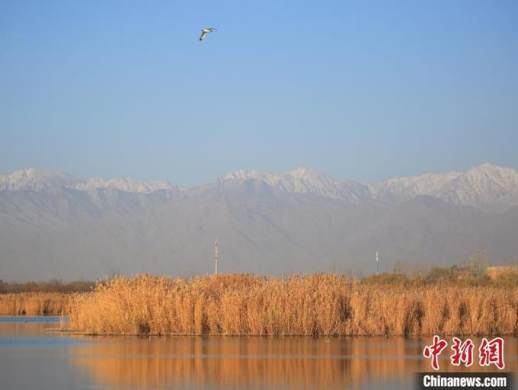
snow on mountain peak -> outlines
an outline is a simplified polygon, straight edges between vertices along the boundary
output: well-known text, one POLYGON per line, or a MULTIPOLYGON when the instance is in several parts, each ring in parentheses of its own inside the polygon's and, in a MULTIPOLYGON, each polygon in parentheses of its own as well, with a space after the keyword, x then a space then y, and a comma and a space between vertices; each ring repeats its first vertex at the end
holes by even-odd
POLYGON ((243 182, 249 180, 253 180, 262 181, 270 185, 276 185, 279 180, 279 176, 272 173, 254 170, 239 170, 234 172, 227 174, 218 180, 221 181, 232 181, 243 182))
POLYGON ((172 190, 176 188, 167 181, 143 181, 125 177, 117 178, 106 180, 99 178, 92 178, 77 184, 71 187, 78 190, 87 191, 102 189, 116 190, 120 191, 138 193, 151 193, 160 190, 172 190))
POLYGON ((488 163, 485 163, 470 169, 465 172, 465 174, 474 178, 477 177, 488 177, 492 178, 496 180, 506 180, 515 176, 518 172, 514 169, 500 166, 488 163))
POLYGON ((404 177, 398 177, 379 182, 369 184, 369 188, 374 197, 384 200, 406 200, 419 195, 432 195, 438 192, 448 183, 462 174, 461 172, 452 171, 443 174, 429 173, 416 176, 404 177))
POLYGON ((308 193, 314 193, 333 198, 340 198, 340 191, 341 183, 329 177, 328 176, 306 168, 297 168, 282 175, 281 183, 284 189, 291 192, 308 193))
POLYGON ((313 170, 306 168, 297 168, 285 173, 278 174, 265 171, 249 170, 240 170, 227 174, 220 179, 224 181, 228 180, 233 181, 238 181, 255 180, 262 181, 270 185, 277 185, 282 182, 287 180, 290 181, 301 181, 317 183, 322 180, 325 175, 319 173, 313 170))
POLYGON ((69 174, 51 172, 29 168, 30 169, 19 170, 6 175, 0 175, 0 191, 19 191, 23 190, 36 191, 49 190, 68 185, 74 183, 75 180, 69 174))
MULTIPOLYGON (((478 166, 462 172, 430 173, 412 177, 398 177, 367 185, 351 181, 338 180, 309 168, 297 168, 284 173, 275 173, 253 170, 240 170, 226 175, 219 179, 218 183, 230 182, 240 184, 250 180, 259 182, 284 192, 309 194, 356 203, 372 199, 385 202, 400 202, 422 195, 432 196, 451 203, 485 208, 494 206, 503 207, 518 205, 518 171, 512 168, 503 167, 487 163, 478 166)), ((76 179, 67 174, 43 171, 31 168, 0 176, 0 191, 57 191, 66 188, 82 191, 93 191, 101 189, 148 194, 159 190, 172 191, 179 189, 166 181, 143 181, 127 177, 111 179, 92 178, 85 180, 76 179)))
POLYGON ((481 206, 498 203, 513 204, 518 204, 518 171, 514 169, 486 163, 468 170, 449 182, 448 185, 441 189, 437 196, 452 203, 476 206, 481 206))
POLYGON ((150 193, 159 190, 173 190, 177 188, 166 181, 142 181, 130 178, 118 178, 107 180, 96 178, 81 180, 75 178, 68 174, 51 172, 30 168, 29 169, 19 170, 6 175, 0 175, 0 191, 53 191, 67 188, 85 191, 99 189, 108 189, 128 192, 143 193, 150 193))
POLYGON ((352 201, 356 201, 369 196, 367 187, 359 183, 347 181, 338 181, 326 175, 311 169, 305 168, 297 168, 285 173, 278 174, 267 172, 244 170, 240 170, 223 176, 219 181, 234 181, 240 183, 250 180, 259 181, 281 190, 292 193, 303 193, 314 194, 330 198, 341 199, 346 199, 352 201))
POLYGON ((462 172, 455 171, 442 174, 429 173, 420 176, 395 178, 369 185, 371 192, 376 199, 387 201, 398 201, 410 199, 419 195, 426 195, 433 196, 451 203, 483 207, 493 204, 513 205, 518 204, 518 170, 485 163, 478 166, 462 172))
POLYGON ((318 180, 326 175, 312 169, 302 167, 298 167, 286 173, 286 175, 293 176, 291 177, 298 178, 308 180, 318 180))

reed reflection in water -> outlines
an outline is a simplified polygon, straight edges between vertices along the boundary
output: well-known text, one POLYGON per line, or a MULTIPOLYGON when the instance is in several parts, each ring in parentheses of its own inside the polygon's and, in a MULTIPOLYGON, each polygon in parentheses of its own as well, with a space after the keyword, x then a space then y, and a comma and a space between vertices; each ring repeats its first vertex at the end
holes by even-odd
MULTIPOLYGON (((421 358, 422 347, 429 339, 411 340, 400 338, 359 337, 355 338, 318 338, 292 337, 276 338, 254 337, 172 337, 166 338, 98 337, 90 339, 94 342, 73 349, 72 362, 76 366, 87 368, 101 387, 106 386, 124 388, 159 388, 240 389, 246 388, 263 389, 335 389, 388 386, 413 388, 414 383, 414 372, 430 371, 430 362, 421 358)), ((516 357, 517 340, 508 337, 506 347, 507 370, 514 371, 518 369, 516 357)), ((449 365, 447 360, 442 360, 443 370, 454 371, 449 365)), ((475 364, 469 371, 487 371, 475 364)), ((443 358, 448 358, 448 351, 443 358)))

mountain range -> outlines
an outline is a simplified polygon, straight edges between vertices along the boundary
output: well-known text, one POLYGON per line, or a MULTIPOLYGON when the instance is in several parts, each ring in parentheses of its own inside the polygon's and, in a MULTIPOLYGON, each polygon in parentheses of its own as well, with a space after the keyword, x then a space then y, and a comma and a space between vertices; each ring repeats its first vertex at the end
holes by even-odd
POLYGON ((221 254, 220 269, 225 272, 281 273, 327 271, 370 273, 375 271, 374 253, 379 250, 383 270, 389 270, 397 263, 410 270, 462 262, 478 250, 484 250, 493 263, 508 264, 518 261, 518 170, 485 163, 466 171, 442 173, 429 173, 413 177, 400 177, 368 184, 347 180, 338 180, 310 169, 300 168, 284 173, 240 170, 218 178, 215 182, 191 188, 181 188, 166 181, 142 181, 130 178, 103 179, 95 178, 83 180, 68 174, 27 169, 0 176, 0 279, 10 280, 49 279, 92 279, 116 273, 142 272, 189 275, 211 272, 212 243, 218 239, 221 254))

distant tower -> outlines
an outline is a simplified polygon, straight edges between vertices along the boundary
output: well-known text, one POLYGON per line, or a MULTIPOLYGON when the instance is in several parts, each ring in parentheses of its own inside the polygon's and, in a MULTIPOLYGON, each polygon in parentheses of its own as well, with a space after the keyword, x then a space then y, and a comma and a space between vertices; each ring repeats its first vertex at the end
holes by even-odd
POLYGON ((214 274, 217 275, 218 273, 219 252, 219 248, 217 238, 214 242, 213 252, 214 268, 214 274))
POLYGON ((377 250, 376 252, 376 274, 379 274, 380 270, 379 254, 377 250))

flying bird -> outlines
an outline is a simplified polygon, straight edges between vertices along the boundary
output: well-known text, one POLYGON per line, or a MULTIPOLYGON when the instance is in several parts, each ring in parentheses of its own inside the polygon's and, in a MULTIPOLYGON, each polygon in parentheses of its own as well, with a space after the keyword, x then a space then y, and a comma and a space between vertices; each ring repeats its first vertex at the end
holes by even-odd
POLYGON ((217 30, 216 29, 212 27, 207 27, 209 28, 204 28, 201 30, 201 34, 199 38, 199 41, 203 41, 209 33, 210 33, 217 30))

